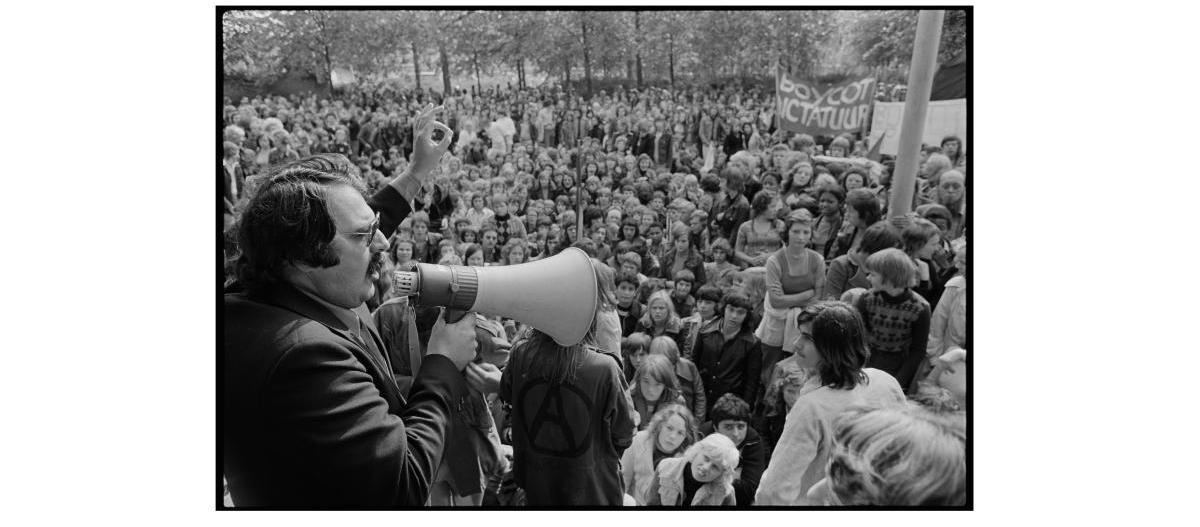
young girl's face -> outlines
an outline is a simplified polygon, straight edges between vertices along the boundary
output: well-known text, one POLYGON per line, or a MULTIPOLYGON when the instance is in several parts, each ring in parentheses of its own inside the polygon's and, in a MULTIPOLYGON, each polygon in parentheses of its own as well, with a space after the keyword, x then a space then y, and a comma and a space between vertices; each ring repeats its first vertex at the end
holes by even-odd
POLYGON ((675 282, 675 292, 677 296, 689 295, 691 291, 691 283, 685 280, 680 280, 675 282))
POLYGON ((865 269, 866 276, 871 286, 871 290, 881 290, 886 289, 888 285, 883 278, 882 275, 869 269, 865 269))
POLYGON ((414 236, 419 240, 424 239, 428 232, 428 225, 422 222, 414 222, 412 227, 414 236))
POLYGON ((701 451, 691 463, 692 468, 691 470, 693 478, 702 483, 707 483, 715 480, 721 476, 725 469, 714 461, 712 457, 707 453, 701 451))
POLYGON ((956 155, 958 151, 959 145, 957 141, 947 141, 942 147, 943 151, 947 156, 952 157, 956 155))
POLYGON ((475 243, 477 240, 477 236, 475 232, 469 230, 463 232, 462 237, 462 241, 465 243, 475 243))
POLYGON ((793 176, 793 185, 803 187, 807 186, 812 181, 812 171, 805 169, 800 169, 795 172, 793 176))
POLYGON ((861 175, 856 173, 852 173, 847 176, 845 180, 845 187, 847 191, 859 188, 865 187, 863 179, 861 175))
POLYGON ((467 260, 467 265, 471 266, 480 267, 484 266, 484 260, 482 251, 475 251, 467 260))
POLYGON ((811 226, 796 221, 788 230, 788 245, 792 247, 802 247, 807 245, 811 239, 812 231, 811 226))
POLYGON ((397 244, 396 254, 399 261, 396 263, 403 263, 411 260, 413 250, 411 244, 406 242, 397 244))
POLYGON ((526 249, 522 246, 518 245, 510 250, 509 257, 509 264, 516 264, 523 263, 526 258, 526 249))
POLYGON ((683 418, 678 415, 672 415, 664 421, 656 439, 656 447, 661 452, 669 454, 673 454, 681 447, 686 436, 686 423, 683 418))
MULTIPOLYGON (((651 402, 657 402, 661 396, 666 385, 648 375, 643 375, 639 380, 639 390, 646 401, 651 402)), ((648 353, 645 349, 640 349, 630 355, 630 362, 636 368, 640 368, 648 353)))
POLYGON ((836 214, 839 208, 839 204, 833 193, 822 193, 818 205, 822 215, 830 216, 836 214))
POLYGON ((662 323, 666 322, 669 314, 669 310, 665 301, 660 298, 652 302, 649 308, 650 316, 651 320, 656 323, 662 323))

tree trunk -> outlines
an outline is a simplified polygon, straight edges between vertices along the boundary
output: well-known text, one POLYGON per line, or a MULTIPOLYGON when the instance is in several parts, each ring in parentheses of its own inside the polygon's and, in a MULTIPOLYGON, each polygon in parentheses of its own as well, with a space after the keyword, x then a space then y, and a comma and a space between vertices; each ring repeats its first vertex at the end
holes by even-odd
POLYGON ((642 61, 640 53, 641 49, 640 44, 642 34, 640 30, 640 12, 635 10, 635 32, 637 36, 635 39, 635 46, 636 74, 637 86, 640 90, 643 85, 643 72, 642 61))
POLYGON ((443 42, 439 42, 439 49, 441 66, 443 79, 443 97, 448 97, 451 92, 451 85, 448 56, 445 43, 443 42))
POLYGON ((412 52, 414 69, 414 77, 416 89, 418 92, 421 88, 420 71, 418 53, 416 41, 414 40, 411 44, 411 48, 412 52))
POLYGON ((331 62, 330 52, 328 44, 324 44, 324 61, 326 73, 326 79, 329 83, 330 90, 332 91, 333 87, 332 67, 331 62))
POLYGON ((587 37, 587 28, 586 19, 581 11, 581 21, 582 39, 584 62, 584 66, 587 91, 587 97, 590 98, 592 93, 592 81, 590 59, 589 49, 587 37))
POLYGON ((625 79, 628 80, 633 78, 633 61, 630 60, 626 60, 626 70, 625 79))
POLYGON ((673 93, 675 89, 674 60, 673 36, 668 35, 668 66, 670 87, 673 93))
POLYGON ((564 85, 564 89, 569 91, 570 79, 570 59, 569 55, 564 55, 564 70, 565 76, 564 85))
POLYGON ((329 38, 327 34, 327 28, 326 19, 324 13, 318 12, 318 14, 312 15, 319 28, 321 36, 321 42, 323 63, 325 68, 324 77, 328 83, 331 91, 333 86, 331 53, 329 43, 329 38))
POLYGON ((473 63, 475 72, 476 80, 476 86, 478 91, 482 94, 481 79, 478 58, 478 53, 476 50, 473 54, 473 63))

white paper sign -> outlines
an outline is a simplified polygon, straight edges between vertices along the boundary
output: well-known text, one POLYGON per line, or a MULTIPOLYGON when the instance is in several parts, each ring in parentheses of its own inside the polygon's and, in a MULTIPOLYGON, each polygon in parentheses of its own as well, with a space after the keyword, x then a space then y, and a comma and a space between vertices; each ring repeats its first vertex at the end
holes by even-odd
MULTIPOLYGON (((967 108, 965 99, 957 99, 942 101, 930 101, 928 108, 922 141, 926 144, 938 145, 945 136, 952 135, 960 137, 965 145, 969 144, 967 134, 967 108)), ((887 155, 897 155, 905 102, 876 102, 874 108, 869 136, 872 144, 886 131, 880 152, 887 155)))

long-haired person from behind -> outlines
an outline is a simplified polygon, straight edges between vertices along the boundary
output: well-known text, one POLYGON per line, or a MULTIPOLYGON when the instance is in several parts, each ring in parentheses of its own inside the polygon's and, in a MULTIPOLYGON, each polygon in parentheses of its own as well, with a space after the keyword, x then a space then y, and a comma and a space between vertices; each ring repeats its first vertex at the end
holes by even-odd
POLYGON ((515 482, 525 491, 529 506, 620 506, 624 501, 619 461, 623 451, 630 445, 634 430, 634 421, 619 357, 601 349, 605 324, 602 314, 613 309, 616 300, 601 268, 592 260, 598 295, 596 316, 588 333, 579 344, 563 347, 537 328, 532 328, 514 344, 508 365, 501 378, 500 398, 512 406, 512 438, 515 482))
POLYGON ((830 439, 833 435, 833 422, 839 414, 853 407, 877 408, 900 405, 905 402, 904 392, 894 378, 881 371, 865 367, 869 354, 866 345, 862 319, 854 308, 844 302, 824 302, 816 305, 820 310, 813 319, 810 334, 802 333, 800 345, 796 353, 801 366, 818 372, 820 386, 800 395, 788 413, 782 433, 761 480, 755 500, 755 505, 780 506, 810 505, 805 495, 811 487, 823 477, 831 448, 830 439))

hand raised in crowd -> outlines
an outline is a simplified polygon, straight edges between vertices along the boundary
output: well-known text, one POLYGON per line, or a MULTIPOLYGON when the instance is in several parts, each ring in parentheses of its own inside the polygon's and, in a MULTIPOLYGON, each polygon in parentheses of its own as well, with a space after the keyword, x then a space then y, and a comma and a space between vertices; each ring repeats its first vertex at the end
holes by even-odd
POLYGON ((444 107, 430 104, 416 116, 413 122, 414 142, 410 165, 412 176, 423 183, 429 178, 440 161, 452 141, 453 133, 446 125, 433 119, 437 112, 443 111, 444 107), (439 137, 436 132, 441 132, 439 137))
POLYGON ((450 359, 454 364, 457 370, 461 371, 475 358, 477 346, 475 327, 476 320, 473 314, 469 313, 458 322, 451 324, 446 323, 443 316, 439 316, 431 332, 428 347, 428 355, 443 355, 450 359))

